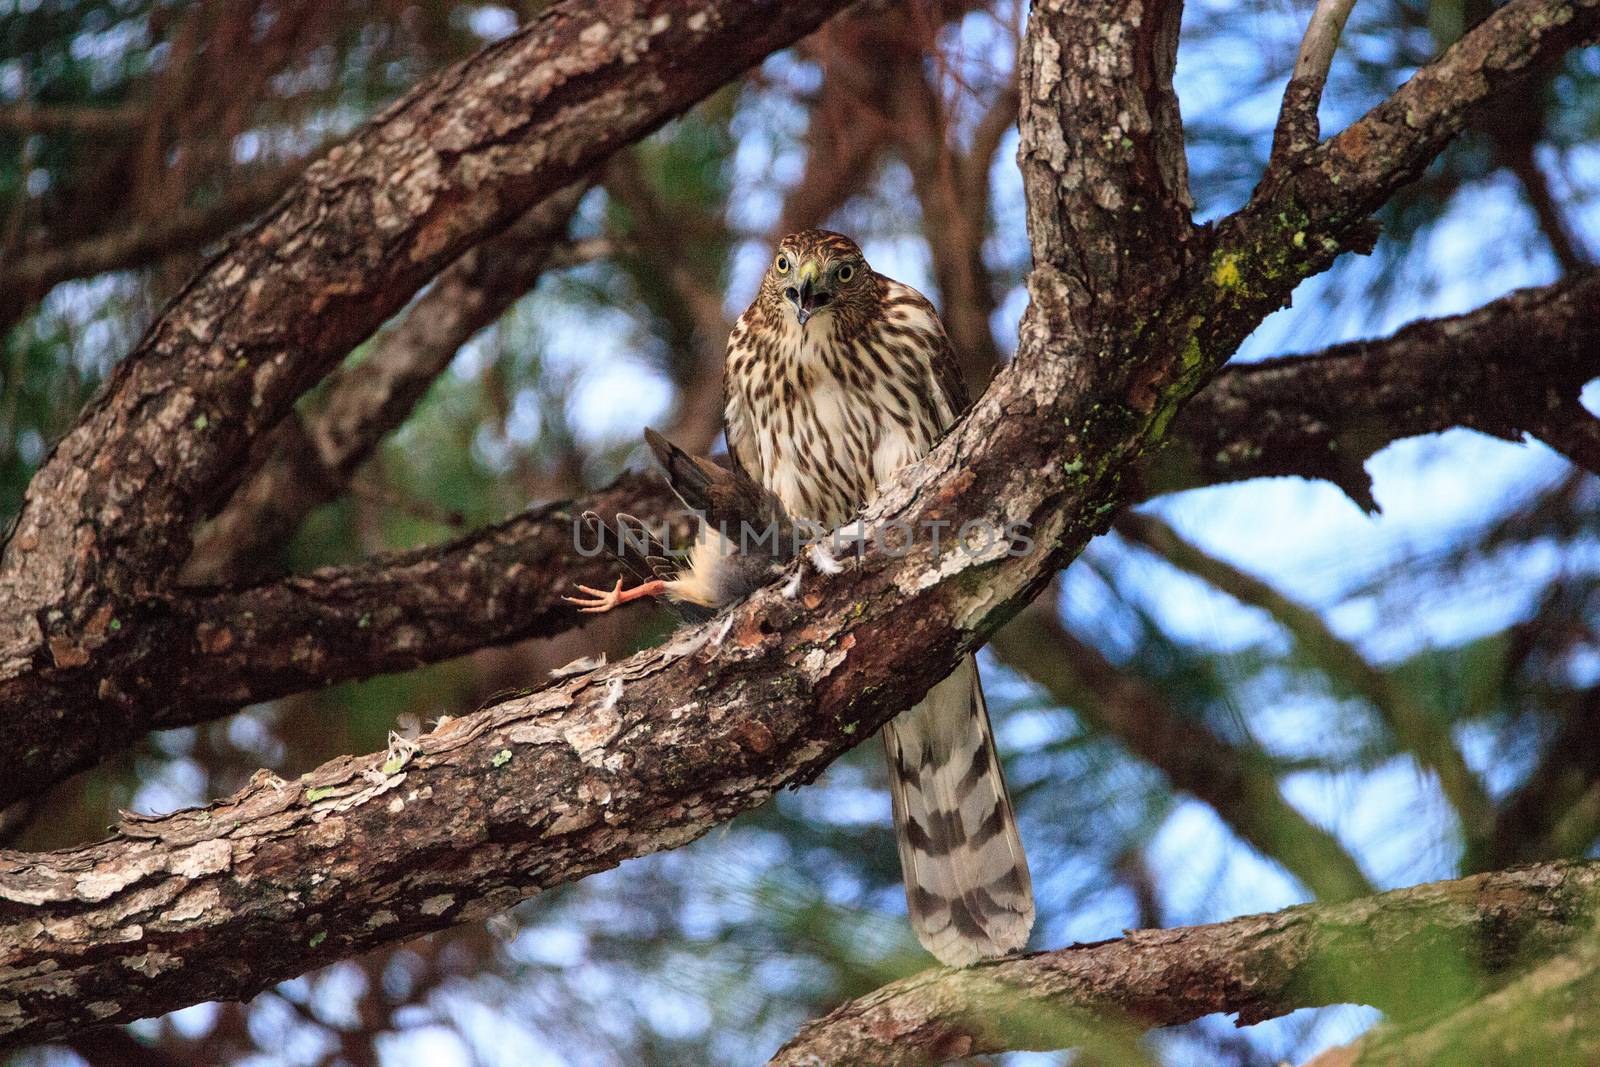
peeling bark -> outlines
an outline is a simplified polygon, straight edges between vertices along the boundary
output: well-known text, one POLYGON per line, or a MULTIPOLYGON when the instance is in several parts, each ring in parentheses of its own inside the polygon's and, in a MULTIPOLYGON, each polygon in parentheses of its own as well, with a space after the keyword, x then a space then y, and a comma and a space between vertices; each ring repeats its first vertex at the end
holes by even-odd
MULTIPOLYGON (((983 964, 966 970, 934 969, 880 988, 807 1025, 768 1062, 773 1067, 869 1063, 883 1067, 921 1067, 961 1056, 1016 1050, 1050 1050, 1097 1039, 1097 1029, 1128 1032, 1183 1023, 1217 1012, 1237 1014, 1239 1025, 1250 1025, 1301 1008, 1351 1002, 1418 1014, 1461 1002, 1494 988, 1507 972, 1584 942, 1600 902, 1600 863, 1550 864, 1413 887, 1336 905, 1310 905, 1195 927, 1130 932, 1123 938, 983 964)), ((1529 1063, 1532 1058, 1374 1054, 1373 1063, 1529 1063)), ((1468 1028, 1454 1028, 1457 1049, 1491 1047, 1468 1028)), ((1411 1051, 1451 1046, 1417 1037, 1411 1051)), ((1582 990, 1596 985, 1591 965, 1582 990)))

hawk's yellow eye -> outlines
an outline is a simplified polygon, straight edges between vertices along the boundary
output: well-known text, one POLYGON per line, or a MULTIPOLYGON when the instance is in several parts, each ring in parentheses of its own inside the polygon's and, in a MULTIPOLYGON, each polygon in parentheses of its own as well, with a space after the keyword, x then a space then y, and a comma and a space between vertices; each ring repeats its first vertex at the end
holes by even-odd
POLYGON ((838 270, 837 275, 839 282, 849 282, 855 273, 854 267, 849 264, 844 264, 838 270))
POLYGON ((775 268, 778 274, 783 275, 788 273, 790 269, 790 262, 787 256, 780 254, 776 259, 775 264, 775 268))

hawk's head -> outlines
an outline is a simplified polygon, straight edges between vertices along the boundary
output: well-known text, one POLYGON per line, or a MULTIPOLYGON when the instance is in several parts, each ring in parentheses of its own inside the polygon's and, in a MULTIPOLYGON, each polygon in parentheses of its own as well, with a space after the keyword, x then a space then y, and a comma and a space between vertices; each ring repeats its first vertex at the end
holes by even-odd
POLYGON ((828 315, 843 321, 861 321, 877 306, 876 278, 855 242, 846 236, 830 231, 814 229, 792 234, 782 239, 762 285, 761 297, 771 310, 779 314, 792 314, 802 327, 814 316, 828 315))

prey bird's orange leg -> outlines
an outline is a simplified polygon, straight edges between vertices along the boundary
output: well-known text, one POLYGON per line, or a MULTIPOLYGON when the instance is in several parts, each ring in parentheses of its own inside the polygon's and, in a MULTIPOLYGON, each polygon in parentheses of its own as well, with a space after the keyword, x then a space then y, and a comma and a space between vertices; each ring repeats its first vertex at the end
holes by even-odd
POLYGON ((587 613, 604 613, 631 601, 653 596, 660 596, 666 592, 667 582, 659 579, 645 582, 630 589, 623 589, 623 581, 620 577, 611 591, 604 591, 579 584, 576 588, 589 595, 585 597, 567 596, 561 599, 578 606, 580 611, 587 613))

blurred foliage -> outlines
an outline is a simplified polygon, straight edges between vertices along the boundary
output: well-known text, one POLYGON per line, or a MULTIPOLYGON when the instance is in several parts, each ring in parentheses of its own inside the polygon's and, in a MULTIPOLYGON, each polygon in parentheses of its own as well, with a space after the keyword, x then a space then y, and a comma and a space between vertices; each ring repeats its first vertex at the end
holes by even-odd
MULTIPOLYGON (((702 841, 534 899, 490 926, 454 931, 288 983, 248 1006, 224 1005, 134 1026, 134 1033, 195 1063, 419 1062, 680 1064, 753 1063, 824 1007, 926 964, 906 928, 880 752, 873 743, 841 760, 818 784, 782 796, 702 841)), ((822 130, 807 127, 828 63, 826 38, 803 55, 781 56, 625 155, 635 196, 605 174, 574 222, 574 236, 612 240, 613 254, 556 272, 466 349, 340 501, 314 512, 287 550, 284 565, 296 571, 438 540, 610 476, 631 460, 640 425, 659 421, 701 388, 706 321, 685 296, 698 288, 735 314, 766 259, 767 230, 822 130)), ((1154 506, 1187 536, 1314 610, 1456 739, 1498 803, 1538 789, 1546 771, 1579 769, 1578 798, 1600 788, 1600 769, 1554 758, 1600 682, 1600 485, 1541 450, 1455 433, 1390 449, 1372 464, 1389 516, 1368 521, 1329 487, 1273 482, 1199 491, 1154 506)), ((0 0, 0 117, 17 104, 129 115, 125 133, 0 124, 0 261, 107 232, 207 199, 262 164, 305 159, 431 71, 459 58, 544 5, 294 1, 209 4, 0 0)), ((1464 869, 1459 828, 1431 778, 1417 773, 1351 680, 1332 675, 1297 643, 1292 627, 1115 538, 1104 538, 1063 577, 1056 604, 1065 627, 1160 692, 1172 710, 1271 766, 1292 803, 1335 834, 1377 884, 1399 885, 1464 869)), ((991 702, 1035 875, 1041 947, 1114 935, 1125 925, 1203 921, 1304 899, 1293 879, 1092 720, 1060 705, 1019 666, 986 657, 991 702)), ((1251 351, 1323 345, 1558 276, 1545 195, 1583 248, 1600 239, 1593 194, 1600 185, 1600 51, 1590 48, 1472 130, 1384 211, 1379 251, 1312 284, 1301 306, 1267 324, 1251 351)), ((166 733, 51 793, 16 845, 50 847, 94 836, 122 808, 167 809, 238 787, 260 765, 290 777, 336 754, 364 751, 592 649, 572 636, 280 701, 206 726, 166 733)), ((16 510, 29 475, 203 249, 177 248, 119 274, 63 284, 4 336, 0 366, 0 525, 16 510)), ((1310 5, 1196 0, 1186 13, 1179 72, 1198 215, 1210 219, 1244 202, 1265 160, 1276 102, 1310 5)), ((1322 110, 1325 131, 1340 129, 1486 12, 1480 0, 1388 0, 1356 7, 1322 110)), ((1268 1064, 1350 1037, 1374 1017, 1349 1008, 1304 1013, 1238 1033, 1216 1019, 1149 1038, 1162 1062, 1268 1064)), ((930 274, 906 167, 890 154, 837 213, 880 267, 925 287, 930 274)), ((1010 0, 951 25, 929 67, 965 117, 1002 83, 1015 11, 1010 0)), ((987 255, 998 289, 1002 348, 1020 310, 1027 249, 1009 143, 996 163, 987 255)), ((1550 802, 1548 840, 1523 842, 1540 855, 1591 853, 1598 833, 1569 789, 1550 802)), ((613 656, 659 638, 668 623, 655 616, 607 639, 613 656)), ((62 1049, 14 1062, 76 1062, 62 1049)))

